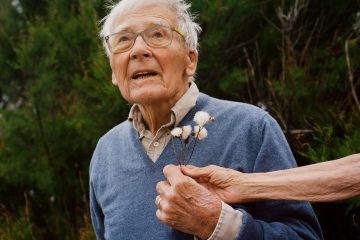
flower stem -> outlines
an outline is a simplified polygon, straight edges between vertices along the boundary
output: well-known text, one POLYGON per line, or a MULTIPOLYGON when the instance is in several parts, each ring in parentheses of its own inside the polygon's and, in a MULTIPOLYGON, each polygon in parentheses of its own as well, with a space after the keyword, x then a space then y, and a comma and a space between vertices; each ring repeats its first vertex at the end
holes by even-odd
POLYGON ((191 153, 188 159, 188 161, 183 165, 186 165, 190 163, 195 147, 198 139, 198 136, 202 129, 202 126, 199 126, 199 128, 198 132, 197 132, 194 140, 193 140, 194 142, 192 148, 191 153))
POLYGON ((186 154, 185 156, 186 143, 182 141, 182 154, 181 161, 184 166, 185 164, 185 160, 186 154))
POLYGON ((174 153, 175 153, 176 159, 176 161, 180 164, 178 165, 182 165, 182 164, 179 160, 177 152, 174 144, 173 137, 171 137, 171 141, 174 153))

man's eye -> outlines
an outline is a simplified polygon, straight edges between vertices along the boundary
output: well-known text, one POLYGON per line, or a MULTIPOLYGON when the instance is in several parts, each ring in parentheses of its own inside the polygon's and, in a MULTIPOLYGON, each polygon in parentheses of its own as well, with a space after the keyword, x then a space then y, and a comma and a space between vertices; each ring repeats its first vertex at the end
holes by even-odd
POLYGON ((119 43, 123 43, 128 41, 131 39, 127 36, 120 36, 118 40, 119 43))
POLYGON ((163 38, 164 36, 163 32, 159 31, 154 31, 152 34, 152 38, 163 38))

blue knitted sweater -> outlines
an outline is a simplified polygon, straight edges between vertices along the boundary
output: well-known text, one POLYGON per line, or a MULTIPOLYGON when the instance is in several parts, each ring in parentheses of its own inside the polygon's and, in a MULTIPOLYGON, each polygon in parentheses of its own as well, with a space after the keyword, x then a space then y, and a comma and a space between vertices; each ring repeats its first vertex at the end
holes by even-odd
MULTIPOLYGON (((90 203, 93 226, 98 239, 142 240, 181 239, 193 239, 193 236, 175 230, 161 223, 155 216, 156 208, 154 202, 157 194, 156 189, 156 183, 165 179, 162 172, 165 165, 172 164, 177 164, 171 144, 168 144, 158 159, 155 163, 148 157, 131 122, 125 121, 112 129, 100 139, 93 155, 90 166, 90 203)), ((192 157, 192 165, 205 166, 212 164, 235 169, 244 172, 262 172, 294 167, 296 165, 290 149, 276 121, 265 112, 256 107, 246 104, 220 100, 208 96, 204 94, 200 94, 195 107, 188 113, 179 125, 185 125, 192 124, 193 117, 196 112, 202 110, 215 117, 217 121, 207 124, 208 137, 198 143, 192 157)), ((291 201, 263 201, 250 204, 238 205, 232 205, 236 209, 243 212, 243 222, 238 239, 250 240, 263 239, 322 239, 321 231, 313 211, 308 203, 291 201)))

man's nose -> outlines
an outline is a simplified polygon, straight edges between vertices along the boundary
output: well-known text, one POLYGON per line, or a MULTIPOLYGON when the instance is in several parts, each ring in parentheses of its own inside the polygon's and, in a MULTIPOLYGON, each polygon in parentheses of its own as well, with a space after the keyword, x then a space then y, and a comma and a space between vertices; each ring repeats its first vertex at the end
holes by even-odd
POLYGON ((131 50, 130 56, 132 59, 145 58, 150 57, 152 54, 147 44, 144 40, 143 37, 139 35, 135 40, 134 44, 131 50))

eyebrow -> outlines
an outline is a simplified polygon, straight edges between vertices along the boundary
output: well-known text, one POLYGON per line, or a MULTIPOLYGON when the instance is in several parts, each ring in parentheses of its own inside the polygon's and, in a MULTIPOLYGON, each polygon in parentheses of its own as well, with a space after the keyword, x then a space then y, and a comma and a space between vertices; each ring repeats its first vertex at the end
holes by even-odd
MULTIPOLYGON (((137 25, 133 25, 121 24, 117 26, 116 26, 110 34, 121 32, 125 32, 123 31, 130 32, 135 32, 133 31, 136 26, 137 25)), ((164 21, 150 21, 152 22, 147 22, 144 24, 145 28, 144 29, 151 27, 158 26, 162 26, 169 27, 170 25, 164 21)))

